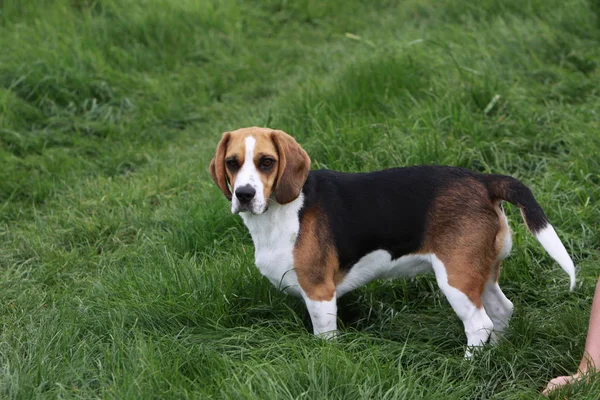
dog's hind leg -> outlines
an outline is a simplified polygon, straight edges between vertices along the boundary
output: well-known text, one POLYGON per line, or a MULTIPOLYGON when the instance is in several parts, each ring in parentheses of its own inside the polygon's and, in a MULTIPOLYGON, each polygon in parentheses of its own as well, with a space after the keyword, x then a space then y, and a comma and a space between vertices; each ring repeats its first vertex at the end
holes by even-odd
POLYGON ((465 354, 465 358, 471 358, 473 352, 487 342, 493 328, 493 322, 487 314, 481 301, 481 295, 483 291, 483 286, 478 278, 471 275, 462 275, 460 285, 453 281, 457 278, 449 277, 447 266, 435 255, 432 255, 432 264, 438 285, 448 300, 453 309, 463 323, 465 332, 467 337, 467 349, 465 354), (468 296, 464 291, 459 289, 459 287, 465 287, 470 288, 468 296))
MULTIPOLYGON (((494 325, 493 331, 490 337, 490 344, 496 344, 501 338, 508 327, 509 321, 513 313, 513 304, 504 294, 499 285, 496 276, 496 279, 491 278, 486 284, 482 297, 483 304, 486 311, 489 315, 494 325)), ((498 273, 499 275, 500 262, 498 262, 498 273)))
POLYGON ((486 284, 482 297, 484 307, 493 322, 494 326, 490 339, 490 344, 496 344, 504 334, 507 328, 513 312, 513 304, 505 295, 498 284, 502 262, 509 255, 512 245, 512 240, 511 233, 506 216, 500 203, 496 203, 495 208, 496 212, 499 218, 499 228, 495 238, 495 244, 494 249, 497 254, 496 259, 497 261, 493 263, 490 277, 486 284))

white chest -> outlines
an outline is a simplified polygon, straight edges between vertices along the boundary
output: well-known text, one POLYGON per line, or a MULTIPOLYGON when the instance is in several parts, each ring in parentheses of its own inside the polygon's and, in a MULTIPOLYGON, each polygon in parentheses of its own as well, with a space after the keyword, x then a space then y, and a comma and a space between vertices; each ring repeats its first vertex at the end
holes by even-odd
POLYGON ((273 204, 264 214, 254 215, 247 213, 240 214, 251 234, 255 248, 255 262, 262 275, 268 278, 274 286, 285 293, 300 296, 301 294, 296 274, 293 268, 294 263, 293 252, 299 229, 299 221, 298 214, 303 202, 303 195, 286 205, 273 204))

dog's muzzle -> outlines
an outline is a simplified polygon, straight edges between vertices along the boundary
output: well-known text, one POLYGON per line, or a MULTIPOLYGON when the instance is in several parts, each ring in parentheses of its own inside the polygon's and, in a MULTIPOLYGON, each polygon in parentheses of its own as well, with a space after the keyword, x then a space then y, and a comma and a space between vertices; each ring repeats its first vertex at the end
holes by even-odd
POLYGON ((237 188, 234 193, 235 195, 235 199, 233 207, 232 212, 236 214, 242 212, 249 212, 253 214, 261 214, 265 212, 268 208, 268 204, 262 205, 260 199, 257 198, 256 193, 256 189, 250 185, 244 185, 237 188))

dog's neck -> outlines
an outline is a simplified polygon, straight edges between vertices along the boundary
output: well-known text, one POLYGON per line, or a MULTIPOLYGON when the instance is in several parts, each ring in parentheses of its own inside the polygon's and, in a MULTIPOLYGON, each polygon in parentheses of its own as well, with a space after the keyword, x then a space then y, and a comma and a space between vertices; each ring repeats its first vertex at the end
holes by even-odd
POLYGON ((301 193, 299 197, 291 202, 283 205, 278 203, 273 199, 269 199, 270 205, 267 211, 261 214, 255 215, 248 212, 244 212, 240 214, 252 237, 255 247, 257 253, 263 250, 275 250, 279 248, 294 244, 299 230, 299 213, 304 202, 304 195, 301 193))

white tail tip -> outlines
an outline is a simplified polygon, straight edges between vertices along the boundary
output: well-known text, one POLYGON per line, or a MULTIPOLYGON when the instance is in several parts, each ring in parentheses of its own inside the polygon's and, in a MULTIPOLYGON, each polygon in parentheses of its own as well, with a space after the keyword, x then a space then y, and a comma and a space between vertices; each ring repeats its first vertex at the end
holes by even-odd
POLYGON ((551 224, 547 224, 547 226, 535 234, 536 238, 548 253, 561 267, 570 277, 570 291, 573 291, 576 283, 575 268, 574 264, 551 224))

